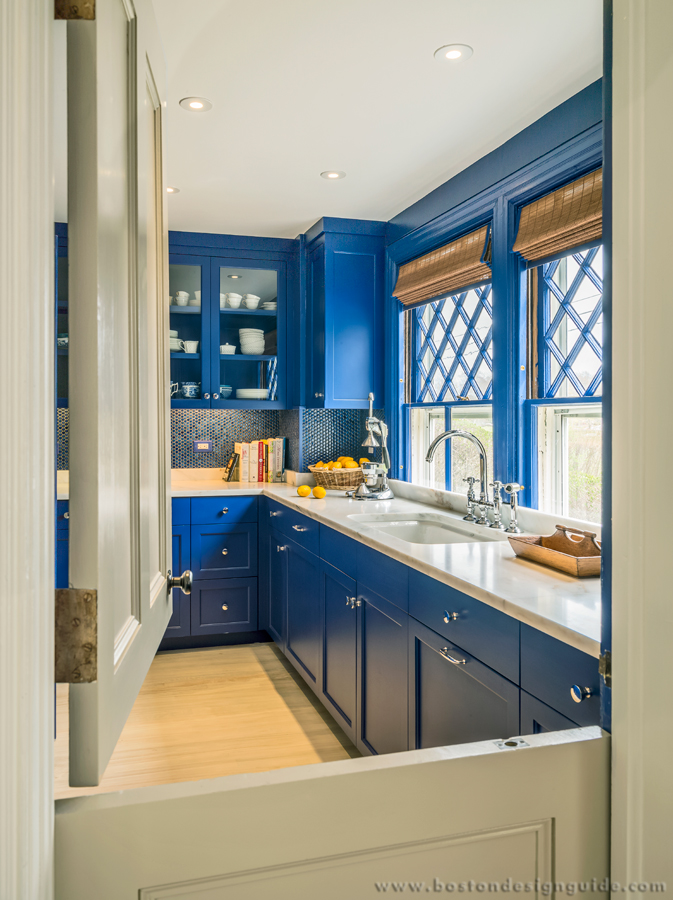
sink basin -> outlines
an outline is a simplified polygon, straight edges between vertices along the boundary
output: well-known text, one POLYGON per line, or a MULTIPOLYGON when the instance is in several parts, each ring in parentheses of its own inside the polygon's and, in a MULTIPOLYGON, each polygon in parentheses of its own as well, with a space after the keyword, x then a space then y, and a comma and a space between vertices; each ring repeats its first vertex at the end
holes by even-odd
POLYGON ((467 522, 429 513, 421 513, 416 515, 382 514, 378 515, 356 514, 348 516, 356 523, 370 527, 374 530, 412 544, 444 544, 478 542, 504 540, 504 536, 494 531, 489 532, 484 526, 476 526, 467 522))

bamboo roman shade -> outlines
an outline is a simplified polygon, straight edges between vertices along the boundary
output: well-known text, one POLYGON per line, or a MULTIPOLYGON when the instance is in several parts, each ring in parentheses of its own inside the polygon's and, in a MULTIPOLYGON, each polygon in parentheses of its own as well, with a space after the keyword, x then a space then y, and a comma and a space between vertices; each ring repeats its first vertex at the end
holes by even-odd
POLYGON ((489 226, 487 225, 414 260, 401 266, 393 295, 399 299, 405 307, 428 301, 436 297, 451 293, 454 294, 473 286, 491 280, 491 268, 484 260, 489 258, 490 242, 486 243, 489 236, 489 226))
POLYGON ((575 248, 602 238, 602 168, 591 173, 545 196, 522 208, 517 236, 512 250, 519 252, 530 263, 571 251, 575 248))

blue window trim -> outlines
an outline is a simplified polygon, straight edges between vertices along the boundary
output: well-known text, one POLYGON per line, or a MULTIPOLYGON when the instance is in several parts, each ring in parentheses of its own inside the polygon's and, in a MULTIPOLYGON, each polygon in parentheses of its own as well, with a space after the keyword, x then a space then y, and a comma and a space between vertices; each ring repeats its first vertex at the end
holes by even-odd
MULTIPOLYGON (((390 426, 393 470, 403 479, 410 477, 407 406, 404 402, 404 310, 392 295, 400 265, 490 222, 492 227, 493 340, 493 374, 494 468, 500 481, 517 481, 528 487, 530 481, 527 448, 530 437, 530 427, 526 413, 527 319, 527 268, 523 259, 511 250, 515 239, 517 218, 521 206, 598 167, 602 162, 602 123, 597 123, 555 148, 541 154, 537 159, 388 245, 387 249, 386 310, 386 416, 390 426)), ((532 497, 527 489, 520 500, 529 505, 532 497)))

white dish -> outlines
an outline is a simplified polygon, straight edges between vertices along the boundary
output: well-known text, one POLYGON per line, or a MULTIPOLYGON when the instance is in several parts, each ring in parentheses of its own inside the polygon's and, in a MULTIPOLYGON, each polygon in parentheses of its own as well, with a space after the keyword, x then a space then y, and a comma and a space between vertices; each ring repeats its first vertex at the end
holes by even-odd
POLYGON ((257 335, 261 335, 265 334, 263 329, 240 328, 239 331, 239 335, 242 336, 248 335, 250 336, 257 335))
POLYGON ((169 330, 169 337, 172 338, 177 338, 178 336, 178 331, 176 330, 169 330))
POLYGON ((183 307, 187 306, 188 302, 188 298, 189 297, 186 296, 182 297, 177 297, 175 303, 175 305, 182 307, 183 307))
POLYGON ((253 399, 266 400, 268 397, 268 389, 237 389, 236 394, 237 399, 253 399))

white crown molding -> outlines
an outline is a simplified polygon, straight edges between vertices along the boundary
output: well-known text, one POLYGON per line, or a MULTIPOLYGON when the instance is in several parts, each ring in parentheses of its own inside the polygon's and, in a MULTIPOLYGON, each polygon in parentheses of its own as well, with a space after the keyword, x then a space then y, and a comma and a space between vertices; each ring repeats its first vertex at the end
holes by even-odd
POLYGON ((53 0, 0 0, 0 198, 0 331, 5 338, 0 360, 0 383, 2 387, 2 427, 0 437, 0 567, 4 574, 0 603, 0 897, 15 900, 47 900, 53 896, 53 695, 54 543, 54 467, 54 252, 51 114, 53 0))

